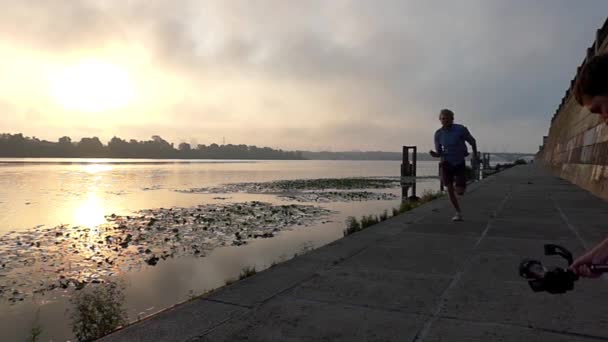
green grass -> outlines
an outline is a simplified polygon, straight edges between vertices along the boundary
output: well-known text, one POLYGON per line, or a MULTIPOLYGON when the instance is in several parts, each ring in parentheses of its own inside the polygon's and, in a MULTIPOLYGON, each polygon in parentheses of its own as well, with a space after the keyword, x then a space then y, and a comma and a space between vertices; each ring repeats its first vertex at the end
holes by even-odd
MULTIPOLYGON (((389 218, 387 209, 381 215, 372 215, 362 216, 360 220, 351 216, 346 219, 346 228, 343 232, 344 236, 350 235, 367 228, 373 225, 386 220, 389 218)), ((396 216, 411 210, 423 204, 443 196, 442 192, 437 192, 425 191, 419 199, 418 201, 412 201, 404 202, 397 208, 392 208, 392 216, 396 216)))
POLYGON ((247 278, 256 274, 256 268, 254 267, 245 267, 241 272, 239 276, 239 280, 241 280, 247 278))
POLYGON ((41 326, 40 323, 40 309, 39 307, 36 311, 35 318, 32 324, 32 328, 30 329, 30 333, 28 341, 31 342, 35 342, 39 341, 39 338, 43 331, 41 326))
POLYGON ((361 224, 355 217, 349 216, 347 219, 346 223, 347 227, 344 231, 344 236, 350 235, 362 230, 361 225, 361 224))
POLYGON ((236 281, 244 279, 254 275, 257 273, 256 268, 247 266, 242 269, 240 274, 238 278, 232 278, 225 281, 225 285, 229 285, 236 282, 236 281))
POLYGON ((40 326, 34 326, 30 331, 30 342, 36 342, 38 341, 38 337, 42 334, 42 330, 40 326))

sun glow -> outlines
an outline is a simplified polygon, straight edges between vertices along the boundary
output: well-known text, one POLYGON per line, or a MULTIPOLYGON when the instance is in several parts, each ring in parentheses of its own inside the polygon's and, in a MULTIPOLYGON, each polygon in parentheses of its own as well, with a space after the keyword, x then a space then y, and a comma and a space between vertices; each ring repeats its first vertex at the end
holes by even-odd
POLYGON ((122 108, 130 104, 135 98, 136 88, 131 77, 126 69, 117 64, 101 60, 85 60, 57 72, 51 79, 51 92, 54 99, 57 103, 66 109, 93 113, 122 108))
POLYGON ((110 165, 98 164, 90 164, 83 167, 84 171, 93 174, 106 171, 112 170, 112 168, 110 165))
POLYGON ((74 212, 74 223, 77 225, 93 228, 105 222, 105 218, 104 213, 103 206, 95 192, 90 192, 87 196, 86 200, 77 207, 74 212))

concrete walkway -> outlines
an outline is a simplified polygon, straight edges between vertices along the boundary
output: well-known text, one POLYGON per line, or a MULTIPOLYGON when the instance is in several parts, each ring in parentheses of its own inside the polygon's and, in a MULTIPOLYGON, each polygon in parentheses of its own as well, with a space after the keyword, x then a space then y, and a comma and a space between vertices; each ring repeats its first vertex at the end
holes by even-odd
POLYGON ((464 198, 465 222, 453 223, 449 220, 453 213, 445 197, 431 203, 221 289, 206 297, 183 304, 106 337, 103 341, 442 341, 608 341, 608 282, 601 280, 585 280, 577 282, 575 290, 565 295, 534 294, 518 275, 517 266, 523 257, 535 257, 551 265, 565 265, 559 257, 543 257, 543 244, 551 242, 563 245, 577 255, 586 248, 608 236, 608 204, 588 193, 533 166, 520 166, 503 172, 473 186, 464 198))

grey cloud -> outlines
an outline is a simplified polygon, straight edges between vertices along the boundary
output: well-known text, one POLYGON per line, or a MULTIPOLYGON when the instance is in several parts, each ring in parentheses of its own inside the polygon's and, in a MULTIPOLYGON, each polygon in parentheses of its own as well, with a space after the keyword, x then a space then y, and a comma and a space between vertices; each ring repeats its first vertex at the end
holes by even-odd
MULTIPOLYGON (((322 127, 312 128, 294 116, 271 135, 277 139, 274 144, 306 149, 313 140, 329 145, 398 150, 403 135, 410 142, 430 147, 429 137, 435 129, 435 113, 442 107, 453 108, 464 123, 478 127, 479 136, 489 148, 498 149, 505 145, 520 150, 534 150, 549 124, 549 120, 595 32, 608 12, 608 2, 596 0, 575 3, 565 0, 532 2, 523 0, 501 1, 466 0, 460 1, 364 1, 281 1, 159 1, 44 1, 25 0, 17 2, 1 0, 0 31, 3 38, 50 50, 87 48, 115 41, 144 46, 154 55, 159 67, 199 82, 229 82, 234 79, 286 84, 303 92, 312 89, 324 97, 324 101, 310 97, 327 105, 327 111, 340 119, 314 117, 322 127), (496 124, 526 127, 528 134, 513 142, 514 137, 491 134, 496 124), (363 122, 350 124, 349 118, 363 122), (420 125, 429 125, 425 132, 420 125)), ((177 109, 185 122, 205 112, 211 128, 228 119, 238 103, 227 103, 226 107, 203 105, 193 100, 177 109)), ((270 117, 289 116, 291 112, 279 93, 263 93, 270 117)), ((234 127, 235 132, 246 132, 244 128, 234 127)), ((253 140, 242 143, 259 143, 253 140)))
POLYGON ((16 1, 2 0, 0 4, 0 35, 3 41, 9 41, 16 45, 22 45, 30 48, 43 49, 53 51, 62 51, 100 46, 106 43, 106 39, 121 39, 123 34, 110 15, 93 5, 93 1, 82 1, 76 2, 55 0, 47 1, 25 0, 16 1))

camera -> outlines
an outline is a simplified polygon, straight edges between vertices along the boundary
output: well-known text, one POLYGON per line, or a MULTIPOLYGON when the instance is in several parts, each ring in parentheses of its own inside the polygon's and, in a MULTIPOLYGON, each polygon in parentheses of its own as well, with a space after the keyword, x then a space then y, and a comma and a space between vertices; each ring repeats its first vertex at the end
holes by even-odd
MULTIPOLYGON (((551 294, 561 294, 574 289, 574 283, 580 278, 574 272, 566 268, 556 267, 545 267, 540 261, 532 259, 524 259, 519 266, 519 273, 523 278, 527 279, 530 287, 535 292, 547 292, 551 294)), ((553 244, 545 244, 544 249, 545 255, 559 255, 567 261, 567 266, 571 265, 573 261, 572 253, 565 248, 561 246, 553 244)), ((608 265, 590 265, 591 271, 599 273, 608 272, 608 265)))

